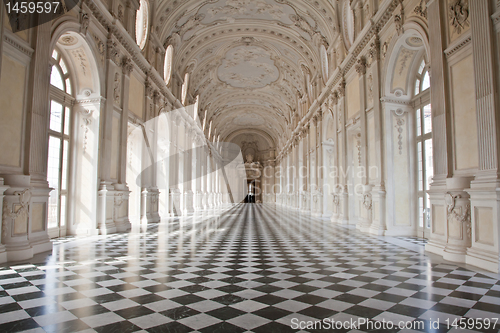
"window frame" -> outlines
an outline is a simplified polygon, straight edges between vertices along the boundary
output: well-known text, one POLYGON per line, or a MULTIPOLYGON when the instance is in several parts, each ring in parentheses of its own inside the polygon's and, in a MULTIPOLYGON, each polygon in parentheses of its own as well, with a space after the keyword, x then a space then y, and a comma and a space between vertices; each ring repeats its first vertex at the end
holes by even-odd
MULTIPOLYGON (((68 66, 68 62, 57 47, 51 55, 51 71, 57 70, 62 75, 64 91, 51 83, 49 78, 49 99, 50 103, 49 110, 48 145, 51 137, 59 140, 58 172, 57 183, 57 188, 52 189, 57 192, 57 204, 56 225, 49 226, 50 220, 47 224, 47 230, 51 238, 65 235, 68 222, 68 199, 70 184, 69 169, 70 171, 71 141, 72 107, 76 98, 72 95, 74 86, 71 74, 71 70, 68 66), (61 106, 61 121, 60 130, 53 129, 50 125, 50 121, 52 114, 53 101, 61 106), (66 69, 66 73, 62 70, 61 61, 66 69), (62 185, 65 176, 65 189, 62 185)), ((49 150, 47 150, 47 157, 49 160, 49 150)), ((47 181, 49 181, 49 174, 47 174, 47 181)), ((47 161, 47 168, 49 165, 49 161, 47 161)))

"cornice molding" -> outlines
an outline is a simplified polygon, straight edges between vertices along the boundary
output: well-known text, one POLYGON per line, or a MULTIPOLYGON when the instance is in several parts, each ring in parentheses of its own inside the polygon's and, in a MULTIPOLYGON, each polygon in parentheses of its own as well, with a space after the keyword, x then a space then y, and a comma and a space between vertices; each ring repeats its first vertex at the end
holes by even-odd
POLYGON ((150 78, 165 97, 168 100, 176 107, 180 108, 182 105, 176 99, 167 87, 161 76, 154 67, 149 64, 146 58, 142 55, 141 51, 135 42, 125 29, 120 24, 116 24, 117 19, 112 17, 109 13, 106 8, 101 5, 90 0, 84 0, 84 4, 88 7, 90 13, 97 21, 101 26, 108 30, 127 52, 131 59, 144 74, 151 73, 150 78))
POLYGON ((7 30, 4 29, 4 41, 9 45, 13 47, 17 50, 21 52, 29 57, 31 57, 34 52, 32 48, 27 45, 27 43, 17 36, 11 32, 7 30))
POLYGON ((466 35, 464 38, 459 40, 444 51, 445 54, 448 59, 459 51, 471 44, 471 34, 466 35))

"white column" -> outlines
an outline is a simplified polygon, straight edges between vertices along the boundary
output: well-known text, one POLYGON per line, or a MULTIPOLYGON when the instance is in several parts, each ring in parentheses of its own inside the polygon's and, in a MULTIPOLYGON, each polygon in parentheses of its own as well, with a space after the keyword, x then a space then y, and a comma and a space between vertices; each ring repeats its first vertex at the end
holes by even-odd
POLYGON ((381 94, 380 56, 380 43, 377 35, 374 41, 371 45, 369 55, 370 53, 371 62, 370 66, 373 79, 373 116, 374 114, 375 156, 376 160, 374 163, 378 171, 374 187, 372 189, 372 221, 369 232, 378 235, 383 235, 386 229, 386 216, 385 212, 386 202, 385 180, 384 147, 384 133, 382 112, 382 108, 380 100, 381 94))
POLYGON ((184 214, 191 214, 194 212, 192 184, 192 167, 193 151, 193 147, 192 136, 194 135, 194 131, 193 131, 186 122, 185 132, 184 130, 185 136, 184 161, 184 168, 183 193, 184 197, 183 204, 184 205, 183 210, 184 214))
POLYGON ((469 2, 471 26, 475 83, 479 168, 475 178, 471 183, 470 190, 467 190, 471 197, 472 239, 471 247, 467 251, 466 263, 496 272, 500 272, 500 173, 500 132, 499 77, 498 70, 499 64, 498 51, 495 47, 500 39, 500 20, 500 9, 497 4, 497 11, 494 15, 496 24, 495 31, 490 18, 493 13, 491 2, 474 0, 469 2), (496 44, 493 42, 496 37, 496 44))

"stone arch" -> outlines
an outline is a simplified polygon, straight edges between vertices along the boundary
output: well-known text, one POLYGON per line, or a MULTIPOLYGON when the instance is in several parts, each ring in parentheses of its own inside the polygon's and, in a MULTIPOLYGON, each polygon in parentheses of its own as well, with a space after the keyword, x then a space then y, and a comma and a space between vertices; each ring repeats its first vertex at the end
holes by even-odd
POLYGON ((416 22, 408 22, 404 27, 404 32, 402 35, 392 39, 389 45, 383 70, 382 91, 383 96, 407 100, 411 99, 412 95, 410 92, 414 75, 414 67, 417 66, 423 54, 429 60, 429 44, 426 29, 416 22))
POLYGON ((100 113, 103 108, 104 77, 100 74, 104 64, 97 60, 94 42, 75 18, 65 19, 60 18, 53 26, 51 33, 50 54, 57 48, 58 52, 64 57, 72 83, 74 101, 70 109, 70 127, 68 156, 67 216, 66 232, 70 234, 86 235, 96 233, 97 225, 97 218, 98 186, 97 182, 88 180, 100 178, 98 168, 100 163, 99 152, 101 117, 100 113))
MULTIPOLYGON (((104 81, 104 77, 97 74, 102 73, 104 68, 105 46, 105 41, 99 41, 103 43, 101 52, 96 40, 91 39, 89 34, 81 30, 83 26, 74 18, 69 18, 63 17, 53 23, 51 34, 50 52, 52 52, 63 36, 68 36, 76 39, 77 42, 62 49, 74 50, 80 47, 85 53, 88 63, 90 67, 88 72, 91 76, 92 82, 91 87, 86 87, 91 89, 91 94, 84 97, 103 96, 105 87, 104 81)), ((79 95, 85 87, 81 87, 80 91, 77 90, 75 95, 79 95)))
POLYGON ((228 135, 223 141, 228 142, 232 142, 233 139, 237 136, 241 134, 255 134, 265 139, 265 140, 268 144, 270 148, 276 148, 276 146, 273 138, 267 133, 261 130, 257 129, 242 129, 235 131, 228 135))

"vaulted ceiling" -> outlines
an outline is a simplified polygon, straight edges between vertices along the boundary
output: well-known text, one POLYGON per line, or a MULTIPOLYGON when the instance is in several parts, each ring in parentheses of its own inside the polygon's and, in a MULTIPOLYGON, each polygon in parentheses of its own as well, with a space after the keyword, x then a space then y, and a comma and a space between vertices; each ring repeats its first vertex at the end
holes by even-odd
POLYGON ((174 45, 173 72, 181 78, 190 71, 189 95, 193 96, 200 95, 200 109, 207 112, 207 124, 210 120, 223 139, 238 130, 245 129, 265 132, 277 143, 280 136, 286 133, 297 112, 298 99, 307 91, 305 78, 308 72, 311 78, 320 75, 320 45, 329 46, 338 34, 337 17, 334 0, 203 0, 167 1, 163 0, 155 11, 153 21, 155 32, 166 45, 174 45))

